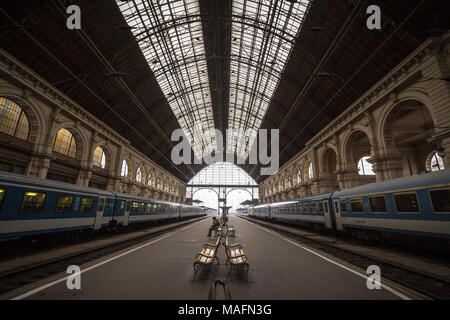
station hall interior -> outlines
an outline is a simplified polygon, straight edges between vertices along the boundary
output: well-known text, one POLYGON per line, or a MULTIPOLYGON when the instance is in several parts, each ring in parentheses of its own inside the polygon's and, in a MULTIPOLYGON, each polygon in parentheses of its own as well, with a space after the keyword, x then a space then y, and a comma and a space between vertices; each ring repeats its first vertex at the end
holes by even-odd
POLYGON ((48 0, 0 1, 0 299, 14 299, 279 300, 371 300, 450 299, 450 2, 443 0, 48 0), (78 270, 73 278, 67 268, 78 270))

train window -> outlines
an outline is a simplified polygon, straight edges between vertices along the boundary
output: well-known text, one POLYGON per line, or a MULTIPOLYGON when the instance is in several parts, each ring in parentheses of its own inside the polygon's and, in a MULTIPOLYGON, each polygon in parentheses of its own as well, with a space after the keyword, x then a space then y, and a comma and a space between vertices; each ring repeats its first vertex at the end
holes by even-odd
POLYGON ((347 211, 347 206, 346 201, 347 200, 344 199, 340 200, 341 213, 346 213, 347 211))
POLYGON ((21 214, 22 213, 41 213, 43 209, 44 204, 46 195, 45 193, 33 192, 25 192, 22 201, 20 209, 21 214))
POLYGON ((133 202, 131 208, 131 212, 134 213, 138 212, 139 207, 139 203, 137 202, 133 202))
POLYGON ((364 212, 363 202, 362 198, 358 199, 351 199, 350 202, 352 212, 364 212))
POLYGON ((305 203, 304 202, 303 207, 304 212, 309 212, 309 203, 305 203))
POLYGON ((127 201, 126 204, 126 210, 127 212, 130 211, 131 202, 129 201, 127 201))
POLYGON ((324 203, 320 202, 318 204, 318 209, 319 213, 323 213, 323 204, 324 203))
POLYGON ((375 196, 373 197, 369 197, 369 201, 371 210, 373 212, 377 212, 386 213, 387 211, 386 203, 385 198, 384 196, 375 196))
POLYGON ((450 189, 441 189, 439 190, 434 190, 430 191, 430 196, 432 201, 433 209, 436 212, 440 212, 449 213, 450 211, 450 189))
POLYGON ((142 202, 140 205, 140 212, 143 213, 144 213, 145 209, 145 203, 142 202))
POLYGON ((151 204, 149 203, 147 203, 146 210, 147 213, 151 213, 151 204))
POLYGON ((98 202, 97 212, 98 211, 103 211, 104 207, 105 198, 104 200, 104 198, 100 198, 98 202))
POLYGON ((324 211, 327 213, 329 213, 329 209, 328 202, 324 202, 324 211))
POLYGON ((73 197, 74 196, 64 195, 58 195, 55 207, 55 212, 58 213, 68 213, 72 211, 73 197))
POLYGON ((126 201, 122 200, 120 206, 120 208, 122 211, 125 207, 125 202, 126 201))
POLYGON ((317 203, 313 202, 311 203, 310 204, 311 212, 314 213, 318 212, 317 211, 317 203))
POLYGON ((105 199, 105 209, 109 208, 110 201, 108 200, 110 199, 105 199))
POLYGON ((302 203, 299 203, 298 206, 298 212, 301 213, 303 212, 303 207, 302 203))
POLYGON ((1 210, 4 198, 6 194, 6 189, 0 189, 0 210, 1 210))
POLYGON ((80 213, 91 213, 92 211, 93 206, 94 202, 93 198, 82 198, 81 200, 80 213))
POLYGON ((420 212, 420 210, 416 193, 405 193, 403 194, 395 194, 394 196, 397 212, 420 212))

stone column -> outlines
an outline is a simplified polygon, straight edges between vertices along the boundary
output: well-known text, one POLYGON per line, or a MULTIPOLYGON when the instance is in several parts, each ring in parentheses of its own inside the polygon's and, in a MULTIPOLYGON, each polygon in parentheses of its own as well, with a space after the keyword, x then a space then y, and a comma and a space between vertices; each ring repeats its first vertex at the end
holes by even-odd
POLYGON ((33 153, 31 157, 30 161, 26 169, 26 175, 32 176, 44 179, 47 177, 47 173, 50 167, 51 159, 52 161, 52 156, 48 154, 33 153))

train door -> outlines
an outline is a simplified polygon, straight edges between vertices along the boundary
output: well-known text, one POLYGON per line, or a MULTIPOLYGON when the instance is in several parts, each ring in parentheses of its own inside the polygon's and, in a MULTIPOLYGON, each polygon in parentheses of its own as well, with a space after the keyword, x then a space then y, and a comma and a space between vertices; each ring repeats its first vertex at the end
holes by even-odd
POLYGON ((129 224, 129 220, 130 208, 131 204, 129 200, 126 201, 124 200, 121 201, 124 202, 124 207, 125 205, 124 212, 124 220, 123 225, 126 226, 129 224))
POLYGON ((343 230, 343 226, 342 221, 340 207, 339 201, 338 199, 334 199, 334 208, 336 227, 337 230, 341 231, 343 230))
POLYGON ((325 225, 326 227, 331 229, 332 228, 332 224, 330 214, 329 202, 330 201, 327 200, 323 201, 324 214, 325 218, 325 225))
POLYGON ((97 230, 101 228, 103 220, 103 216, 105 204, 105 198, 103 197, 99 197, 98 200, 97 209, 94 227, 94 230, 97 230))

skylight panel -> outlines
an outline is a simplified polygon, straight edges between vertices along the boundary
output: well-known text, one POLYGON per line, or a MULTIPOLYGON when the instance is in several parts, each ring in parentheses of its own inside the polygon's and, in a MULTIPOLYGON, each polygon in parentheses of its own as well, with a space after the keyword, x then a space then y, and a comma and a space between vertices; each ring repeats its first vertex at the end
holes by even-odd
MULTIPOLYGON (((260 127, 276 89, 285 66, 310 5, 311 0, 300 0, 296 2, 288 1, 233 0, 232 12, 233 16, 231 42, 230 85, 230 111, 228 125, 230 129, 241 130, 252 129, 256 130, 260 127)), ((229 150, 236 153, 241 159, 246 159, 256 138, 255 133, 245 137, 237 137, 230 134, 228 146, 229 150)))
POLYGON ((199 124, 204 131, 214 127, 214 122, 209 89, 209 82, 203 37, 202 22, 190 18, 200 15, 200 9, 198 0, 169 1, 137 0, 124 2, 117 0, 118 5, 126 21, 132 30, 144 56, 148 62, 179 123, 191 145, 197 158, 201 159, 205 148, 209 153, 216 149, 215 136, 208 134, 204 135, 202 141, 199 145, 194 145, 194 126, 199 124), (192 19, 187 23, 178 23, 182 19, 187 20, 192 19))

